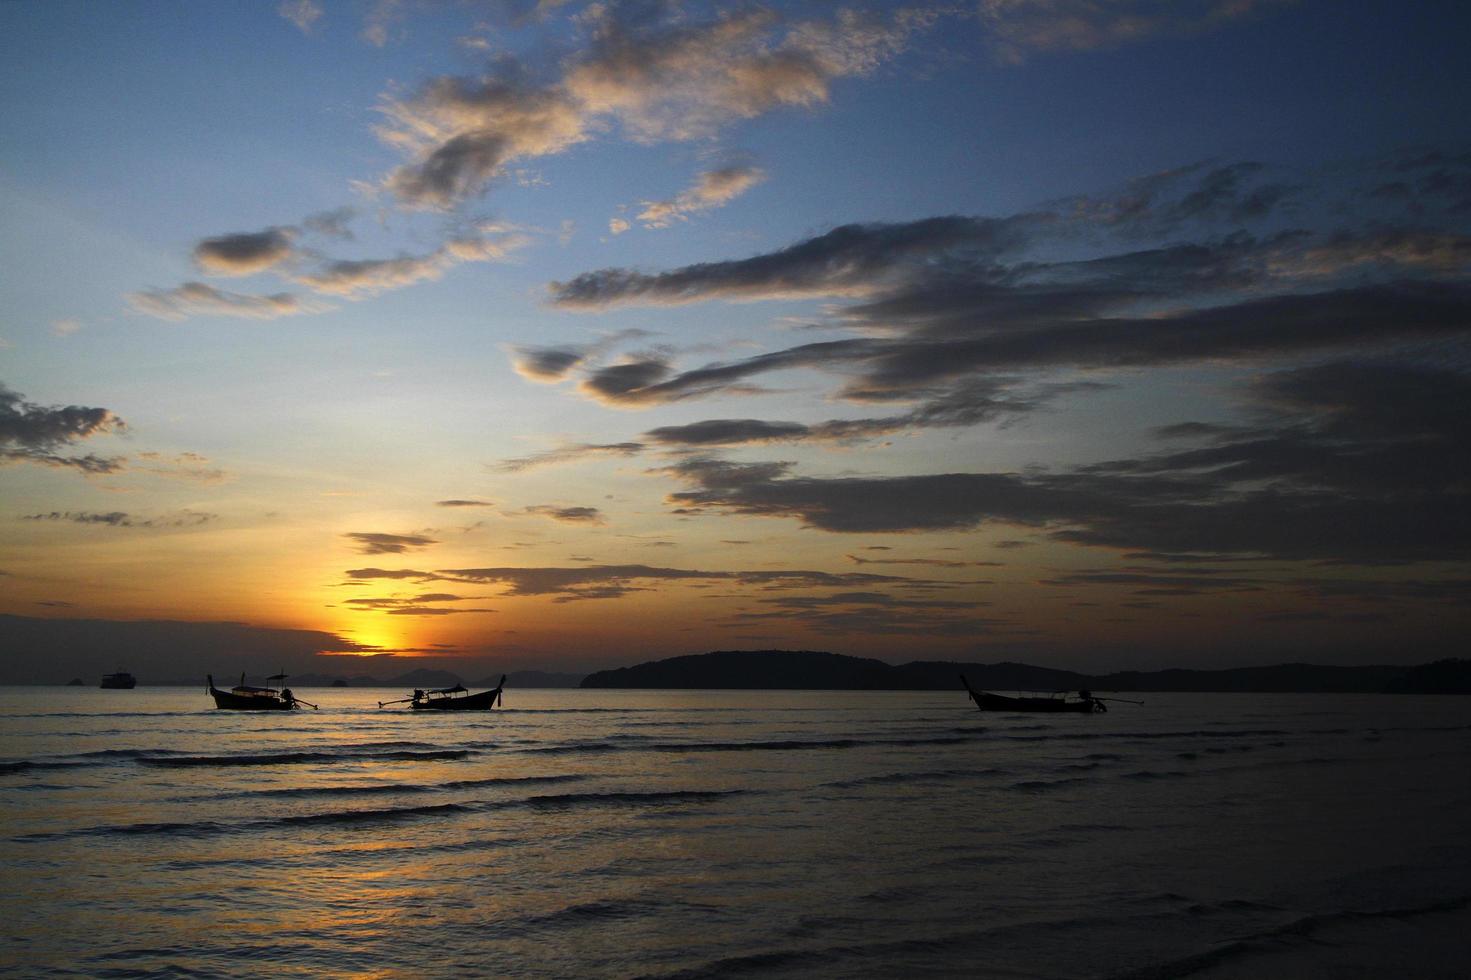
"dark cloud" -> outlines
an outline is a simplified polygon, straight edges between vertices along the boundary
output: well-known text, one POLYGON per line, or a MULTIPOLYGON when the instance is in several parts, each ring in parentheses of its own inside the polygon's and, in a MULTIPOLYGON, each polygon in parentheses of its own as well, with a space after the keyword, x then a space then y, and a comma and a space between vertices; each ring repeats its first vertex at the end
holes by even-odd
POLYGON ((342 604, 360 611, 381 611, 389 615, 408 616, 439 616, 472 613, 490 613, 496 610, 485 608, 450 608, 437 604, 467 601, 473 598, 449 593, 428 593, 410 597, 389 597, 369 598, 363 597, 348 599, 342 604))
POLYGON ((567 346, 551 347, 517 347, 513 353, 513 366, 517 373, 529 380, 551 382, 563 380, 576 367, 584 361, 587 352, 583 349, 567 346))
MULTIPOLYGON (((687 368, 667 353, 633 355, 616 364, 593 366, 564 357, 554 365, 558 378, 582 368, 584 395, 617 407, 645 407, 718 394, 756 393, 762 376, 798 369, 825 371, 843 378, 837 397, 858 402, 902 402, 914 406, 901 415, 819 424, 771 421, 742 428, 725 420, 656 430, 661 444, 726 445, 777 439, 857 439, 912 428, 970 425, 1019 417, 1060 392, 1041 393, 1037 376, 1062 369, 1095 373, 1207 362, 1268 363, 1328 352, 1371 351, 1423 340, 1465 337, 1471 330, 1471 237, 1458 228, 1391 226, 1370 215, 1356 228, 1282 230, 1283 221, 1303 211, 1300 182, 1275 176, 1263 163, 1197 164, 1142 178, 1112 197, 1056 201, 1046 210, 1000 218, 949 216, 902 223, 847 225, 766 254, 651 273, 615 267, 550 285, 552 303, 571 309, 599 309, 618 304, 664 305, 719 300, 836 298, 817 325, 849 331, 850 337, 794 345, 737 360, 687 368), (1183 229, 1201 237, 1144 249, 1118 247, 1132 237, 1168 235, 1183 229)), ((1445 169, 1449 161, 1439 156, 1427 165, 1445 169)))
POLYGON ((204 239, 197 243, 193 251, 193 259, 202 270, 217 275, 242 276, 264 271, 292 257, 296 232, 293 228, 273 227, 258 232, 235 233, 204 239))
POLYGON ((1160 237, 1170 235, 1190 224, 1234 226, 1263 220, 1292 206, 1305 190, 1301 184, 1272 178, 1268 167, 1256 161, 1243 161, 1220 165, 1198 163, 1136 178, 1112 193, 1091 197, 1081 196, 1062 199, 1052 203, 1060 216, 1082 223, 1083 229, 1104 229, 1131 237, 1160 237))
POLYGON ((421 534, 397 534, 373 532, 349 532, 342 536, 357 543, 359 553, 371 555, 376 554, 400 554, 415 550, 419 550, 438 543, 437 539, 421 534))
POLYGON ((655 443, 666 445, 729 445, 799 440, 810 435, 812 427, 798 423, 784 422, 769 422, 753 419, 722 419, 703 421, 686 425, 660 427, 644 433, 644 437, 655 443))
POLYGON ((526 513, 547 518, 562 523, 588 525, 601 525, 606 523, 604 516, 597 507, 582 506, 533 505, 525 508, 526 513))
POLYGON ((994 257, 1024 244, 1021 228, 1030 223, 1030 217, 999 219, 947 216, 899 224, 846 225, 777 252, 741 260, 705 263, 654 275, 609 268, 550 285, 552 303, 563 307, 593 309, 629 302, 670 305, 718 299, 764 299, 807 296, 860 295, 872 292, 890 272, 924 257, 958 249, 994 257))
POLYGON ((124 459, 100 457, 92 454, 80 456, 64 456, 57 452, 80 441, 102 434, 118 434, 126 431, 126 424, 110 410, 103 408, 72 406, 42 406, 26 401, 23 396, 0 384, 0 462, 26 462, 60 468, 71 468, 87 474, 107 474, 124 469, 124 459))
POLYGON ((841 533, 961 529, 993 524, 1039 528, 1060 541, 1161 555, 1239 555, 1366 564, 1394 561, 1464 560, 1471 548, 1471 437, 1463 421, 1471 410, 1471 377, 1455 371, 1395 363, 1331 362, 1267 375, 1252 386, 1264 424, 1232 430, 1202 428, 1207 444, 1188 449, 1101 463, 1057 473, 961 473, 892 477, 809 478, 794 476, 789 463, 738 463, 707 457, 688 457, 659 471, 693 487, 668 495, 677 510, 797 519, 808 527, 841 533))
POLYGON ((726 581, 769 591, 816 588, 848 588, 884 585, 902 588, 929 588, 951 586, 955 583, 864 573, 831 573, 813 570, 749 570, 731 571, 682 569, 635 564, 631 565, 591 565, 575 567, 500 567, 427 570, 363 568, 346 571, 349 580, 407 579, 419 582, 439 581, 476 584, 497 584, 506 586, 505 596, 550 596, 559 601, 619 597, 630 592, 650 590, 653 583, 726 581))
POLYGON ((491 507, 495 505, 488 502, 476 500, 464 499, 448 499, 435 502, 435 506, 451 508, 484 507, 491 507))
POLYGON ((870 559, 850 554, 845 556, 848 561, 860 565, 910 565, 929 566, 941 568, 996 567, 1004 567, 1005 563, 993 561, 938 559, 934 558, 914 558, 902 559, 894 558, 870 559))

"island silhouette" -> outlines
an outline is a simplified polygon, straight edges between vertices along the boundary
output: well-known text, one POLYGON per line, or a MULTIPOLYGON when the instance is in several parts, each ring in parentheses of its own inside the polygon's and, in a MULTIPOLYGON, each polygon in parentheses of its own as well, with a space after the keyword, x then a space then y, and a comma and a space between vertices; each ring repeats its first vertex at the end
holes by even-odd
POLYGON ((988 664, 951 661, 917 661, 895 666, 876 659, 813 651, 720 651, 680 656, 592 673, 582 680, 580 687, 600 689, 867 690, 949 690, 955 688, 957 673, 964 672, 976 688, 1015 691, 1057 691, 1086 689, 1104 691, 1308 693, 1471 693, 1471 660, 1451 659, 1420 665, 1333 666, 1298 663, 1214 670, 1168 669, 1153 671, 1122 671, 1096 675, 1011 662, 988 664))

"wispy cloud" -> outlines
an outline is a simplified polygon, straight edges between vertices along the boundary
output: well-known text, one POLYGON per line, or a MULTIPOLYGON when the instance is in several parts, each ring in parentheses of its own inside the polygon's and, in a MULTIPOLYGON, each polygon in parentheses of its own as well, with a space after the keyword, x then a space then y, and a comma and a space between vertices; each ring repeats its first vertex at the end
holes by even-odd
POLYGON ((305 34, 309 35, 324 13, 322 6, 315 0, 281 0, 277 8, 279 15, 289 21, 305 34))
POLYGON ((733 165, 701 173, 694 184, 672 199, 660 201, 644 201, 637 218, 645 228, 667 228, 679 221, 688 220, 690 216, 721 207, 738 197, 763 180, 765 175, 761 169, 750 165, 733 165))
POLYGON ((903 588, 950 586, 957 584, 866 573, 834 573, 811 570, 760 570, 718 571, 637 565, 457 568, 430 571, 405 569, 357 568, 345 572, 350 581, 370 581, 379 579, 504 585, 508 597, 552 596, 556 602, 616 598, 650 588, 657 583, 719 581, 770 590, 818 588, 891 586, 903 588))
POLYGON ((324 311, 327 307, 288 293, 265 295, 231 293, 195 280, 167 290, 154 289, 126 295, 130 305, 139 312, 165 320, 180 321, 197 316, 220 316, 264 320, 324 311))
POLYGON ((22 519, 29 521, 65 522, 87 525, 98 525, 127 528, 172 528, 195 527, 217 520, 219 515, 209 513, 187 510, 172 514, 150 517, 145 517, 120 511, 104 512, 52 512, 27 515, 22 519))
POLYGON ((1078 0, 981 0, 978 12, 989 33, 989 41, 1000 60, 1016 64, 1035 52, 1109 48, 1156 37, 1204 32, 1270 9, 1291 4, 1293 0, 1078 0))
POLYGON ((425 534, 398 534, 375 532, 349 532, 342 536, 356 543, 359 553, 371 555, 382 554, 400 554, 419 550, 438 543, 438 540, 425 534))
POLYGON ((572 444, 521 457, 507 459, 495 464, 493 468, 501 472, 516 473, 546 466, 566 464, 596 457, 626 457, 638 455, 646 448, 642 443, 632 442, 607 444, 572 444))

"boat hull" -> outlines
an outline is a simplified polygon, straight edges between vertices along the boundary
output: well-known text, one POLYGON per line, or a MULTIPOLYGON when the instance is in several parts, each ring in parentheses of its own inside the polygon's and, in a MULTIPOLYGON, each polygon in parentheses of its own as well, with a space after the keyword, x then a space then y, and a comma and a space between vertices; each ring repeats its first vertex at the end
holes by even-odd
POLYGON ((136 680, 131 674, 116 674, 104 676, 99 686, 103 689, 133 689, 136 685, 136 680))
POLYGON ((214 700, 217 709, 258 711, 281 710, 290 710, 296 707, 295 699, 288 700, 279 696, 261 695, 240 695, 214 687, 211 680, 207 689, 214 700))
POLYGON ((980 711, 992 711, 1062 713, 1093 713, 1098 710, 1093 701, 1067 701, 1056 698, 1015 698, 981 692, 974 692, 970 695, 980 711))
POLYGON ((499 691, 491 690, 463 697, 449 697, 426 699, 414 702, 409 706, 414 710, 462 711, 467 710, 488 710, 493 708, 499 691))

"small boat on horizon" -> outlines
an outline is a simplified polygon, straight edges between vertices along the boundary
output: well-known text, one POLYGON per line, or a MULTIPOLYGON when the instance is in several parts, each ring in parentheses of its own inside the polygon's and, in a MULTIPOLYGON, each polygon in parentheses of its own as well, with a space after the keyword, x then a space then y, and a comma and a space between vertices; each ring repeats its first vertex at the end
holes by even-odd
POLYGON ((103 689, 133 689, 136 685, 136 679, 131 673, 124 671, 119 671, 111 674, 104 675, 99 686, 103 689))
POLYGON ((970 697, 980 711, 994 711, 1096 713, 1107 712, 1108 708, 1101 699, 1096 698, 1087 690, 1080 690, 1076 698, 1069 699, 1066 692, 1057 692, 1051 696, 1010 697, 973 689, 963 674, 959 676, 970 697))
POLYGON ((317 705, 297 699, 291 690, 283 686, 287 676, 283 673, 268 677, 267 681, 279 681, 283 684, 281 688, 249 686, 245 684, 245 676, 242 671, 240 683, 227 692, 214 687, 212 674, 207 675, 208 691, 213 698, 217 708, 235 710, 291 710, 302 704, 317 709, 317 705))
POLYGON ((501 703, 506 676, 503 675, 497 687, 493 689, 472 694, 459 683, 445 689, 415 689, 411 697, 393 701, 379 702, 380 709, 391 704, 408 703, 412 710, 489 710, 501 703))

